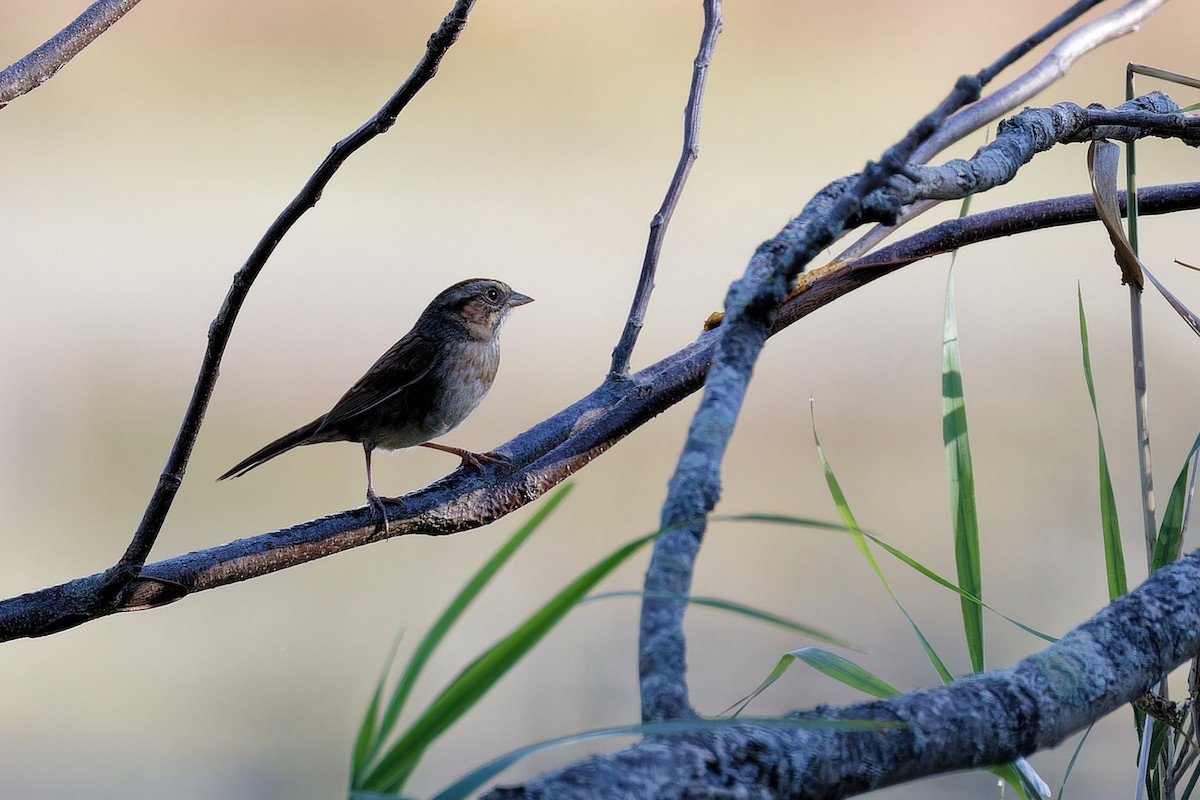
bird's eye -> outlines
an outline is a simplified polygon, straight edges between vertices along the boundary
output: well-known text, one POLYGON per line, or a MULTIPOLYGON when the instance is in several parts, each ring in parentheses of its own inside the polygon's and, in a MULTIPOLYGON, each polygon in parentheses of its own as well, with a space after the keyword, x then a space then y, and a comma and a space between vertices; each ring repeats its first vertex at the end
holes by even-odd
POLYGON ((485 293, 486 299, 490 302, 499 302, 501 294, 498 289, 494 288, 489 288, 485 293))

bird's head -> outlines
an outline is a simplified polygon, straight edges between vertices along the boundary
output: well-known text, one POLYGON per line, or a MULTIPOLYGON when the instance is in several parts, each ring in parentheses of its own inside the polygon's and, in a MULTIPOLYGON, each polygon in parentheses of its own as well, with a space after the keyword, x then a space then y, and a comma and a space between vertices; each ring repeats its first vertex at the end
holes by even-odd
POLYGON ((462 326, 473 340, 487 341, 495 337, 511 309, 533 301, 529 296, 516 292, 503 282, 491 279, 470 279, 458 283, 441 292, 430 304, 422 316, 435 315, 444 322, 462 326))

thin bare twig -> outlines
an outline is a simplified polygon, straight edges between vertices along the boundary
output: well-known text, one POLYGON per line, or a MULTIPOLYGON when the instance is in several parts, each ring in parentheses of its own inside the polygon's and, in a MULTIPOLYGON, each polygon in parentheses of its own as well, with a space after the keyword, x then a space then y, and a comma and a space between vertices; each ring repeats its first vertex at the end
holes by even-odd
MULTIPOLYGON (((445 535, 481 526, 520 508, 578 470, 635 429, 700 388, 712 359, 716 335, 708 332, 682 350, 622 381, 610 382, 500 447, 512 460, 516 471, 483 476, 462 469, 389 505, 390 529, 386 535, 445 535)), ((119 605, 101 606, 93 600, 105 576, 98 574, 0 601, 0 641, 50 634, 116 612, 157 607, 194 593, 249 579, 377 541, 374 512, 364 507, 147 565, 119 605)), ((1098 218, 1091 195, 1078 195, 991 211, 946 222, 891 245, 854 264, 827 267, 804 274, 804 286, 790 295, 773 315, 773 334, 842 296, 918 260, 991 239, 1062 225, 1094 221, 1098 218)), ((1200 183, 1145 188, 1139 191, 1141 213, 1153 215, 1200 208, 1200 183)))
POLYGON ((64 65, 135 6, 141 0, 97 0, 65 28, 38 48, 0 72, 0 109, 4 108, 10 101, 35 89, 50 79, 64 65))
MULTIPOLYGON (((914 152, 913 163, 925 163, 947 147, 1016 108, 1050 85, 1064 77, 1078 59, 1095 49, 1113 40, 1135 32, 1167 0, 1133 0, 1114 11, 1085 24, 1063 37, 1035 66, 974 104, 949 118, 931 139, 914 152)), ((876 226, 839 255, 836 260, 851 261, 861 257, 895 230, 938 204, 936 199, 914 204, 905 210, 894 224, 876 226)), ((1059 28, 1070 22, 1065 13, 1050 24, 1060 23, 1059 28)))
POLYGON ((392 126, 399 114, 417 92, 436 74, 442 58, 464 29, 475 0, 458 0, 428 41, 426 51, 408 78, 375 115, 346 138, 338 142, 295 197, 267 230, 235 277, 223 303, 209 329, 208 344, 194 390, 175 441, 140 523, 126 551, 117 564, 108 571, 101 602, 113 602, 137 575, 147 558, 182 480, 218 375, 219 365, 238 313, 254 281, 278 243, 304 213, 318 202, 325 187, 342 164, 357 150, 392 126))
MULTIPOLYGON (((1107 43, 1135 32, 1154 13, 1168 0, 1133 0, 1119 8, 1079 27, 1064 37, 1031 69, 983 99, 949 118, 936 134, 914 152, 914 159, 920 163, 926 162, 950 145, 1020 106, 1044 89, 1064 77, 1079 58, 1107 43)), ((1063 16, 1051 23, 1060 28, 1071 21, 1063 16)))
MULTIPOLYGON (((1096 6, 1101 4, 1105 0, 1079 0, 1041 28, 1016 45, 979 73, 982 82, 989 83, 1028 53, 1096 6)), ((954 116, 966 113, 965 110, 954 116)), ((927 147, 923 145, 918 152, 927 147)), ((987 102, 982 99, 980 103, 987 102)))
POLYGON ((650 223, 650 231, 641 271, 629 314, 620 338, 614 349, 608 378, 621 378, 628 374, 632 352, 644 323, 664 237, 693 164, 698 156, 700 125, 706 80, 717 38, 721 32, 723 21, 721 0, 703 0, 704 22, 685 111, 682 152, 662 204, 650 223))
POLYGON ((1130 318, 1131 346, 1139 472, 1141 488, 1141 503, 1143 515, 1143 530, 1147 554, 1147 565, 1152 565, 1157 535, 1149 427, 1148 390, 1146 375, 1145 345, 1141 287, 1131 283, 1128 288, 1130 297, 1130 318))

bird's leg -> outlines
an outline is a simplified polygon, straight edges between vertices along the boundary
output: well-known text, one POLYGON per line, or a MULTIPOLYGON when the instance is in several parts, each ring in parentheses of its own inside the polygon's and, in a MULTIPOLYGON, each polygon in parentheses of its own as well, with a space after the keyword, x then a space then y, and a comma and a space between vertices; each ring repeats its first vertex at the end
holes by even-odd
POLYGON ((477 453, 463 449, 430 442, 420 444, 421 446, 457 455, 462 460, 461 467, 469 466, 477 470, 482 470, 485 463, 502 466, 510 466, 511 462, 509 458, 501 454, 493 452, 477 453))
POLYGON ((369 504, 378 511, 380 519, 375 528, 375 532, 382 530, 387 531, 388 522, 385 505, 373 488, 373 484, 371 466, 372 444, 365 442, 363 444, 366 464, 367 484, 366 498, 369 504))

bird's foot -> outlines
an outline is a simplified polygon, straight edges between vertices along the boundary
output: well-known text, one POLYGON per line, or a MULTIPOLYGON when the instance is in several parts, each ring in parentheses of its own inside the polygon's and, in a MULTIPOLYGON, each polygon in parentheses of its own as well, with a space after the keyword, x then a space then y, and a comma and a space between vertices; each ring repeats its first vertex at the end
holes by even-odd
POLYGON ((461 467, 470 467, 482 472, 485 464, 501 466, 511 466, 511 459, 505 455, 495 452, 478 453, 462 449, 434 443, 423 443, 421 446, 446 452, 461 457, 461 467))
POLYGON ((386 506, 376 492, 373 489, 368 491, 367 496, 368 504, 378 512, 379 517, 374 532, 388 532, 388 520, 386 510, 386 506))
POLYGON ((466 451, 461 455, 462 462, 461 467, 470 467, 479 471, 484 470, 484 464, 500 466, 511 466, 512 463, 510 458, 502 454, 492 451, 484 453, 477 453, 466 451))

